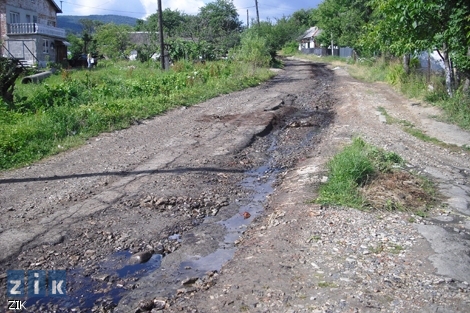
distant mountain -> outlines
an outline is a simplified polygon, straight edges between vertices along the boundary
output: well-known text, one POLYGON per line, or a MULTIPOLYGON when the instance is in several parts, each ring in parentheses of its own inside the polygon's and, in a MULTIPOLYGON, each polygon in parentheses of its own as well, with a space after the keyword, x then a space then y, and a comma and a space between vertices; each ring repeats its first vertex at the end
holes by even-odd
POLYGON ((57 21, 58 27, 65 29, 69 33, 79 34, 82 30, 82 26, 79 22, 79 20, 84 19, 88 19, 93 20, 100 21, 104 23, 125 24, 135 27, 137 19, 132 17, 123 16, 117 15, 93 15, 85 16, 63 15, 57 15, 57 21))

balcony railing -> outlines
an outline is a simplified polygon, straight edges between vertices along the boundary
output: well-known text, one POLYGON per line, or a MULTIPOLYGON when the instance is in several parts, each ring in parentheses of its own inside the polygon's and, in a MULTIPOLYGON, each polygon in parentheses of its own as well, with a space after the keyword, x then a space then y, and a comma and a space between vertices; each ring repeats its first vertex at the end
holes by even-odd
POLYGON ((65 29, 63 29, 46 25, 34 23, 15 23, 11 24, 8 24, 7 35, 21 35, 34 34, 38 34, 61 38, 66 38, 66 34, 65 29))

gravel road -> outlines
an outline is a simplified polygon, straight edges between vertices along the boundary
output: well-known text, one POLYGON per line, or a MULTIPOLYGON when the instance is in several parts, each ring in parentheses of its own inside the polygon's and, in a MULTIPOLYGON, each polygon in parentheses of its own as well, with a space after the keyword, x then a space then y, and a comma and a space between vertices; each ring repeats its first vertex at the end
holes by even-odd
POLYGON ((67 269, 67 295, 66 300, 28 297, 27 312, 136 312, 140 311, 193 312, 470 312, 470 220, 469 153, 457 148, 449 149, 423 142, 406 133, 400 124, 385 124, 379 107, 398 120, 407 120, 417 128, 442 141, 459 145, 470 145, 469 133, 434 119, 440 113, 434 108, 405 99, 383 84, 367 84, 351 78, 344 67, 290 59, 274 79, 257 87, 219 97, 189 108, 178 108, 129 128, 90 139, 83 147, 55 156, 26 168, 5 172, 0 177, 0 207, 3 217, 0 223, 0 264, 4 287, 9 269, 67 269), (346 208, 321 207, 310 203, 325 174, 325 162, 345 144, 358 135, 370 143, 401 155, 407 162, 407 169, 425 175, 437 183, 445 200, 424 219, 406 212, 363 212, 346 208))

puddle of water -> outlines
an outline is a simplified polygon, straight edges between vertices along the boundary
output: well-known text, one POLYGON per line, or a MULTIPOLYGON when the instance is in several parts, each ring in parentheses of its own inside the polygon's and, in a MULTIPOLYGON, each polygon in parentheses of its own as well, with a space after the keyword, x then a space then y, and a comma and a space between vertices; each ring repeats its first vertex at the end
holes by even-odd
MULTIPOLYGON (((274 159, 271 156, 266 163, 259 167, 246 172, 247 177, 241 182, 242 186, 251 192, 249 203, 240 207, 238 213, 225 220, 217 222, 225 227, 226 233, 224 240, 216 251, 204 257, 194 260, 181 262, 180 271, 184 271, 185 276, 191 275, 198 276, 210 270, 220 270, 223 264, 232 259, 235 251, 235 243, 244 232, 252 221, 264 211, 264 204, 267 198, 274 190, 273 185, 279 170, 273 168, 274 159), (244 218, 243 213, 248 211, 250 218, 244 218)), ((276 136, 270 133, 271 144, 267 152, 275 151, 277 147, 276 136)))
MULTIPOLYGON (((278 151, 276 131, 266 136, 271 142, 267 150, 270 157, 263 165, 246 172, 246 178, 240 183, 243 187, 251 192, 247 204, 241 206, 236 214, 226 220, 215 222, 224 226, 226 230, 225 238, 216 251, 204 257, 185 260, 180 263, 176 272, 171 275, 179 282, 184 277, 193 276, 201 277, 206 271, 220 270, 226 262, 232 259, 236 250, 235 243, 253 220, 264 212, 264 205, 267 198, 274 190, 273 185, 279 170, 275 166, 274 151, 278 151), (244 218, 243 212, 249 212, 250 218, 244 218)), ((39 305, 52 301, 68 311, 72 308, 89 309, 103 300, 116 304, 129 292, 116 284, 120 281, 131 283, 147 275, 160 267, 162 259, 161 255, 154 255, 147 263, 129 265, 129 260, 133 254, 127 251, 122 251, 114 254, 101 264, 99 268, 98 280, 84 275, 83 271, 77 270, 68 273, 68 285, 74 288, 65 299, 31 299, 31 301, 39 300, 39 305), (108 278, 113 283, 108 283, 108 278)), ((314 130, 309 132, 300 145, 305 146, 318 131, 314 130)), ((182 241, 181 233, 169 236, 170 240, 182 241)), ((209 216, 205 222, 211 222, 209 216)))
POLYGON ((120 280, 125 282, 140 278, 153 271, 159 268, 161 264, 162 256, 158 254, 153 255, 147 263, 135 264, 129 264, 132 254, 128 251, 118 251, 100 265, 100 269, 98 274, 93 274, 93 278, 84 274, 83 269, 75 269, 67 272, 67 296, 63 298, 52 297, 36 298, 28 298, 27 305, 37 304, 29 312, 36 312, 38 307, 53 304, 57 306, 57 312, 70 312, 71 308, 92 309, 96 304, 105 300, 109 303, 117 304, 127 291, 125 288, 116 286, 120 280))
POLYGON ((181 235, 179 234, 175 234, 170 236, 167 238, 171 240, 175 240, 179 242, 183 241, 181 239, 181 235))

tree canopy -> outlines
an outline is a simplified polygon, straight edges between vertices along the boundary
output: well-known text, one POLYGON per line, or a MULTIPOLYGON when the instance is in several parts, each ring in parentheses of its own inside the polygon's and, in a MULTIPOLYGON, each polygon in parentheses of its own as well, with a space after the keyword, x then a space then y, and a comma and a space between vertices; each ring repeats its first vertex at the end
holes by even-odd
POLYGON ((470 77, 470 59, 469 55, 470 39, 468 35, 468 22, 470 14, 470 3, 466 0, 417 0, 413 1, 397 0, 372 0, 370 3, 374 13, 374 18, 367 26, 367 31, 362 38, 363 50, 370 50, 386 51, 396 55, 426 50, 437 50, 440 54, 445 66, 447 90, 450 95, 455 87, 453 72, 453 66, 466 77, 470 77))
POLYGON ((357 49, 357 41, 363 31, 363 27, 370 19, 372 12, 371 8, 368 5, 369 0, 324 0, 312 13, 312 20, 317 21, 317 26, 323 30, 322 36, 318 39, 325 44, 329 44, 333 40, 335 44, 343 46, 349 46, 357 49))
POLYGON ((95 35, 96 42, 99 53, 109 58, 113 59, 126 58, 126 53, 129 48, 130 42, 130 31, 132 31, 131 27, 127 25, 118 25, 112 23, 106 24, 99 27, 98 28, 95 35))

